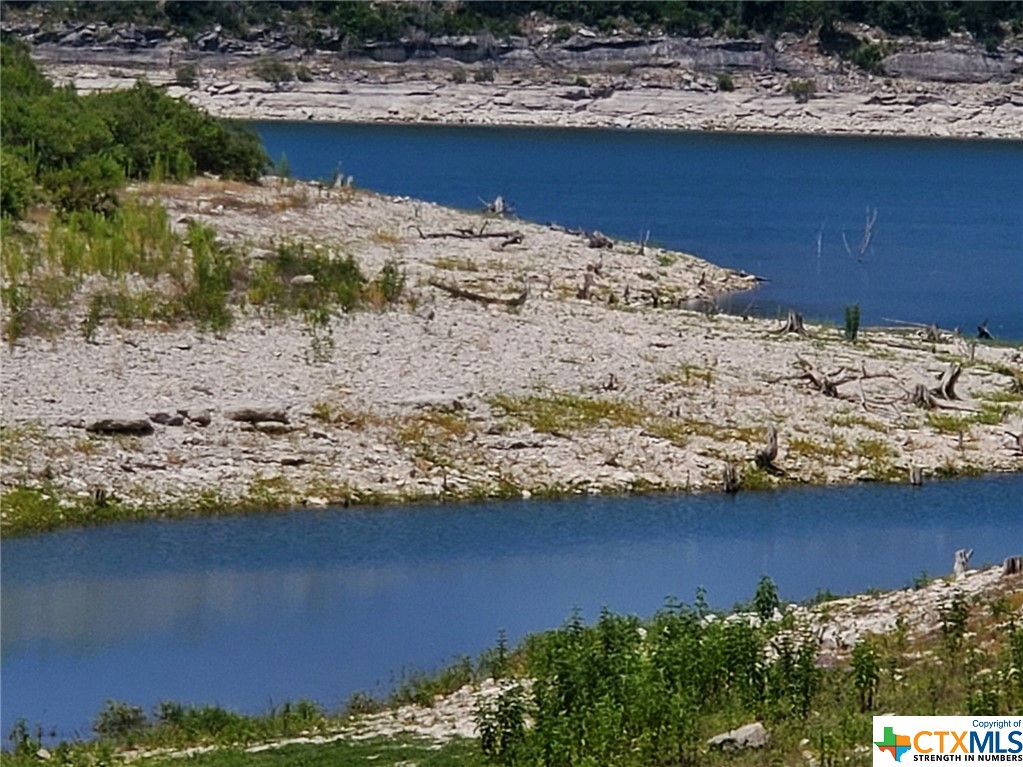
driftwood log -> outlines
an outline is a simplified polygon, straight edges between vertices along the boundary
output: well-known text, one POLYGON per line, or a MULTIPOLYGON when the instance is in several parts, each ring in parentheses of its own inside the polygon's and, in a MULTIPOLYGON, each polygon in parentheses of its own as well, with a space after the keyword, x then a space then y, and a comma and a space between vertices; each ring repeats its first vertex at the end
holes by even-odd
POLYGON ((598 249, 604 249, 602 248, 612 249, 614 245, 613 241, 601 232, 599 230, 591 233, 587 234, 587 243, 588 247, 598 249))
MULTIPOLYGON (((797 354, 795 365, 803 372, 789 376, 785 376, 769 380, 769 384, 787 380, 806 380, 813 388, 826 396, 836 398, 847 398, 839 392, 839 387, 847 383, 879 378, 895 378, 891 372, 868 373, 864 364, 859 372, 852 372, 843 367, 831 373, 827 373, 819 369, 811 362, 797 354)), ((861 391, 860 402, 866 406, 866 401, 861 391)))
POLYGON ((461 228, 448 232, 424 232, 417 226, 410 227, 416 230, 421 239, 439 239, 443 238, 466 239, 501 239, 500 247, 505 247, 512 244, 521 244, 524 240, 524 236, 519 230, 486 231, 487 222, 483 222, 478 232, 468 228, 461 228))
POLYGON ((520 295, 513 298, 501 298, 473 292, 458 287, 454 285, 449 285, 436 280, 430 280, 430 285, 443 291, 454 297, 468 300, 487 305, 500 305, 514 308, 523 306, 528 297, 528 288, 524 288, 520 295))
POLYGON ((1005 435, 1011 437, 1014 443, 1010 448, 1022 455, 1023 457, 1023 432, 1018 434, 1008 431, 1004 431, 1005 435))

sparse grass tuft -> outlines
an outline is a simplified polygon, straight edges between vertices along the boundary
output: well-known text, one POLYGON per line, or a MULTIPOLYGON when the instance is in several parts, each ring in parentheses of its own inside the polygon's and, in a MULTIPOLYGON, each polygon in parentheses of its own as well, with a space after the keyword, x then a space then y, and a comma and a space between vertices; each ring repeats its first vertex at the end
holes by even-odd
POLYGON ((676 384, 684 386, 689 386, 701 383, 710 388, 714 380, 714 370, 690 364, 683 364, 672 370, 660 373, 656 379, 659 384, 676 384))
POLYGON ((606 398, 591 398, 565 393, 554 393, 549 395, 530 395, 518 396, 499 394, 489 398, 490 405, 504 411, 508 415, 530 425, 534 430, 542 432, 564 432, 590 428, 602 424, 617 426, 634 427, 641 424, 647 413, 642 407, 621 400, 606 398))

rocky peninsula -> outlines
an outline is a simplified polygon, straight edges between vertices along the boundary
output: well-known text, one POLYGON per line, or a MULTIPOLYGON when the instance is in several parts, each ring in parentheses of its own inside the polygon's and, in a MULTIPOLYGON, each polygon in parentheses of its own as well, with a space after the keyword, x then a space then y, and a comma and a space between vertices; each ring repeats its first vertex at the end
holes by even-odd
POLYGON ((1023 431, 1023 349, 981 344, 938 330, 865 329, 853 345, 837 327, 783 327, 780 322, 717 313, 715 297, 755 286, 755 278, 711 265, 691 255, 485 214, 457 211, 415 200, 269 178, 259 187, 201 177, 188 185, 143 185, 130 191, 139 199, 159 199, 178 230, 196 221, 214 228, 219 242, 258 264, 280 241, 343 249, 370 275, 400 262, 405 286, 398 304, 331 316, 326 327, 245 308, 233 327, 218 334, 156 321, 123 327, 108 319, 84 340, 85 301, 65 308, 61 332, 20 338, 5 348, 2 375, 4 427, 3 484, 59 495, 73 524, 77 499, 109 499, 140 508, 263 507, 610 492, 721 490, 729 465, 744 489, 791 483, 907 481, 914 466, 927 478, 1023 468, 1017 434, 1023 431), (764 457, 770 428, 778 430, 778 452, 764 457))

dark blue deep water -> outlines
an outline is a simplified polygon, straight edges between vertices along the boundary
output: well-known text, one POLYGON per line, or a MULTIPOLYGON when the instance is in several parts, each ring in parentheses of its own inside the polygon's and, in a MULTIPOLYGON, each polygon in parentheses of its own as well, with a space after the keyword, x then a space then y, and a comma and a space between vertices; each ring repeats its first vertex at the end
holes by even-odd
POLYGON ((955 548, 974 547, 974 563, 998 562, 1023 546, 1023 474, 912 487, 879 485, 723 495, 606 498, 364 510, 304 511, 278 515, 122 525, 2 541, 2 725, 7 732, 18 716, 56 728, 58 735, 89 734, 89 724, 106 699, 124 700, 150 709, 160 700, 219 704, 253 714, 298 697, 337 707, 356 689, 386 691, 405 669, 432 669, 462 653, 474 655, 494 643, 502 627, 514 642, 529 632, 557 626, 577 607, 593 619, 601 607, 649 616, 670 594, 690 602, 701 585, 712 605, 726 607, 750 597, 763 573, 775 578, 783 597, 800 601, 825 588, 837 593, 904 586, 919 572, 949 573, 955 548))
POLYGON ((1023 142, 709 134, 641 131, 476 128, 288 123, 256 123, 273 159, 285 155, 295 177, 327 179, 338 166, 364 188, 472 209, 501 193, 525 219, 599 230, 616 237, 636 239, 649 229, 651 241, 770 279, 756 294, 736 299, 731 308, 773 314, 791 307, 810 317, 841 320, 846 304, 860 303, 864 324, 881 324, 889 320, 931 323, 972 333, 983 319, 998 338, 1023 339, 1023 142), (860 258, 867 210, 878 211, 870 243, 860 258))

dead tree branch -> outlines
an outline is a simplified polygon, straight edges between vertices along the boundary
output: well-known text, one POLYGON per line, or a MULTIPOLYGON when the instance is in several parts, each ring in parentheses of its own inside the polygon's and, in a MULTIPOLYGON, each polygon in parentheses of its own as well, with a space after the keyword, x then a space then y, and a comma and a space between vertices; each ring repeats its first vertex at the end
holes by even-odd
POLYGON ((766 446, 755 454, 755 462, 758 467, 771 471, 778 471, 778 469, 774 464, 778 451, 778 440, 776 427, 772 424, 768 424, 767 439, 766 446))
POLYGON ((514 308, 523 306, 528 296, 528 288, 524 288, 519 296, 512 298, 503 298, 485 295, 466 290, 453 285, 449 285, 436 280, 430 280, 430 285, 443 291, 454 297, 468 300, 488 305, 500 305, 514 308))
POLYGON ((503 243, 501 247, 507 244, 520 243, 524 240, 524 236, 519 230, 510 230, 486 232, 486 223, 485 221, 478 232, 465 228, 458 229, 450 232, 423 232, 417 224, 411 226, 419 235, 421 239, 439 239, 444 238, 467 239, 486 239, 491 238, 508 240, 509 242, 503 243))
MULTIPOLYGON (((893 374, 887 371, 878 373, 868 373, 864 365, 859 372, 851 372, 843 367, 831 373, 827 373, 819 369, 811 362, 798 355, 794 364, 803 372, 789 376, 784 376, 769 380, 768 383, 776 383, 787 380, 805 380, 816 390, 828 397, 852 399, 838 391, 839 387, 847 383, 879 378, 896 378, 893 374)), ((867 401, 861 386, 859 401, 866 407, 867 401)))

